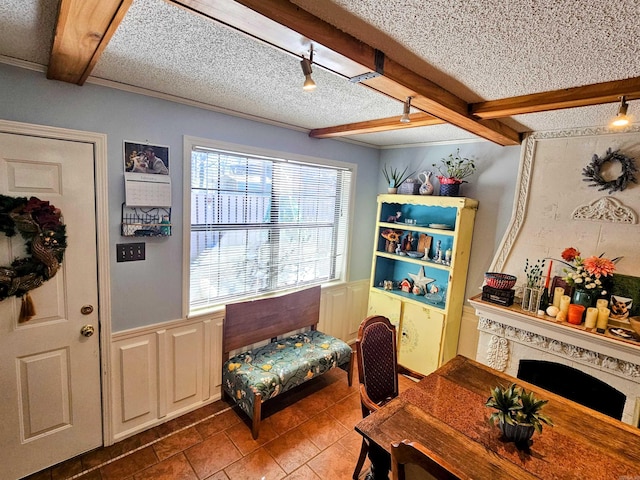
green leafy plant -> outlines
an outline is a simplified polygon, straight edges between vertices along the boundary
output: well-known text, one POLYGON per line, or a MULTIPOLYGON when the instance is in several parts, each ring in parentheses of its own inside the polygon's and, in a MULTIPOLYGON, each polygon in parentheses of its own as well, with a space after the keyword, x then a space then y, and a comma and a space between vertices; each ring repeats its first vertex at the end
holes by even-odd
POLYGON ((459 149, 457 149, 455 155, 451 154, 447 157, 443 158, 441 164, 432 164, 432 166, 436 168, 440 174, 438 177, 442 184, 442 179, 447 179, 456 180, 456 183, 464 183, 463 179, 473 174, 476 167, 473 159, 466 158, 459 155, 459 149))
POLYGON ((389 187, 390 188, 398 188, 405 181, 410 177, 416 173, 414 172, 407 174, 408 166, 401 172, 394 167, 390 167, 385 164, 382 170, 382 172, 389 187))
POLYGON ((541 410, 549 401, 535 398, 533 392, 526 392, 523 388, 519 387, 514 383, 506 387, 497 386, 491 390, 490 395, 485 405, 496 410, 489 418, 489 422, 493 425, 495 421, 511 425, 522 425, 533 426, 535 430, 541 433, 543 424, 554 426, 551 419, 541 414, 541 410))

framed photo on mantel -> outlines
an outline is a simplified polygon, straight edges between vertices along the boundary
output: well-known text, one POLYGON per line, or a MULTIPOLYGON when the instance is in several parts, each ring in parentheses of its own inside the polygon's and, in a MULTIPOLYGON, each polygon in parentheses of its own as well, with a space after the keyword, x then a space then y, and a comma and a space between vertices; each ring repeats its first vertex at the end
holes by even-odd
POLYGON ((615 314, 619 318, 627 318, 631 316, 636 316, 640 315, 640 277, 618 274, 613 273, 613 284, 610 301, 610 307, 612 311, 612 318, 615 314))

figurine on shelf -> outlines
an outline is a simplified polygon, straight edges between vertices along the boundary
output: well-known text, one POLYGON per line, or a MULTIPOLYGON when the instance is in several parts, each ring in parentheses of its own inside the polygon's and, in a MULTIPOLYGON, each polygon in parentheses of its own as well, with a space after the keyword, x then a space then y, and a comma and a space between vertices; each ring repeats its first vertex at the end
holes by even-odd
POLYGON ((442 288, 438 286, 433 282, 428 289, 429 291, 424 295, 426 299, 432 302, 437 303, 442 303, 444 299, 444 292, 442 288))
POLYGON ((422 295, 423 293, 422 289, 417 285, 414 285, 412 291, 413 294, 416 295, 422 295))
POLYGON ((405 278, 400 283, 400 288, 403 292, 410 293, 413 287, 412 282, 409 280, 405 278))
POLYGON ((394 216, 389 216, 386 221, 389 223, 394 223, 398 221, 402 215, 402 212, 398 211, 394 216))
POLYGON ((402 251, 412 251, 414 248, 414 238, 411 232, 409 232, 404 238, 402 242, 402 251))

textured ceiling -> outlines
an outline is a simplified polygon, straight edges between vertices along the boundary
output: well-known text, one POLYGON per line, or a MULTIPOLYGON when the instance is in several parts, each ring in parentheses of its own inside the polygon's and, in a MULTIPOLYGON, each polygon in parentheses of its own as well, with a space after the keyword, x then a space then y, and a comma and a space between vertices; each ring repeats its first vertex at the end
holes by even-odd
MULTIPOLYGON (((469 102, 495 99, 640 76, 640 27, 637 22, 638 0, 605 1, 547 0, 474 1, 346 0, 292 0, 297 5, 380 50, 469 102)), ((135 0, 92 72, 92 77, 202 103, 204 105, 302 129, 312 129, 400 115, 402 104, 314 65, 313 77, 319 87, 314 92, 303 92, 299 59, 215 22, 160 0, 135 0)), ((58 2, 53 0, 0 0, 0 53, 5 61, 21 60, 47 66, 58 2)), ((613 104, 515 116, 501 121, 519 131, 563 129, 606 125, 617 108, 613 104)), ((449 124, 379 133, 355 135, 347 138, 375 146, 389 146, 477 138, 449 124)), ((630 103, 629 112, 640 111, 640 100, 630 103)))

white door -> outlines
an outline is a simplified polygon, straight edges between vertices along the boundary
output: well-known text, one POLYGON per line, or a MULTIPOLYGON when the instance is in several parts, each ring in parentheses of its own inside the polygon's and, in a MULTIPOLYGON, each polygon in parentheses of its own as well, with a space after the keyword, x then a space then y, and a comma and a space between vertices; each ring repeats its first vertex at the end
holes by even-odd
MULTIPOLYGON (((13 480, 100 446, 102 441, 96 242, 94 175, 94 156, 92 144, 0 133, 0 193, 12 197, 36 197, 48 201, 61 210, 66 227, 67 247, 61 267, 54 277, 30 293, 35 305, 36 316, 25 323, 17 323, 21 302, 13 296, 0 302, 0 478, 13 480), (92 325, 96 332, 87 338, 80 333, 83 325, 92 325)), ((24 256, 24 240, 18 235, 9 238, 0 232, 0 266, 9 266, 14 258, 24 256)))

